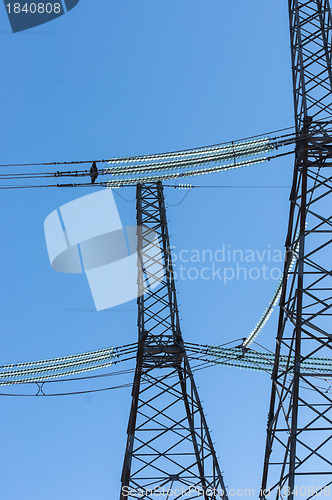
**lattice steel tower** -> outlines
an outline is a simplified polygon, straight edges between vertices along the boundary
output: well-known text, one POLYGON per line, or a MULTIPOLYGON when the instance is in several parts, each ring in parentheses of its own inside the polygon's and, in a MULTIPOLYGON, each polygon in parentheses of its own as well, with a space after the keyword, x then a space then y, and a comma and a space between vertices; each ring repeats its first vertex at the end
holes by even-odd
POLYGON ((332 484, 332 398, 327 386, 315 373, 308 373, 302 364, 315 356, 332 356, 331 312, 332 296, 332 273, 331 269, 332 231, 331 205, 332 179, 331 165, 332 149, 331 136, 332 90, 331 57, 332 18, 329 0, 315 0, 307 1, 289 0, 289 13, 295 114, 297 141, 293 182, 290 199, 290 212, 287 238, 283 289, 281 298, 274 368, 272 378, 272 387, 262 485, 263 490, 271 488, 270 495, 261 492, 260 498, 315 498, 322 493, 319 489, 332 484), (286 369, 278 365, 281 353, 288 358, 286 369), (296 259, 294 271, 288 273, 292 259, 296 259))
POLYGON ((132 393, 132 401, 127 433, 127 443, 122 474, 120 499, 136 497, 138 489, 144 493, 140 498, 153 499, 161 496, 148 492, 158 487, 166 491, 173 490, 173 494, 164 498, 185 498, 190 493, 190 498, 212 499, 223 498, 227 499, 224 483, 183 342, 180 327, 163 191, 161 182, 137 185, 137 210, 139 270, 138 275, 139 296, 138 301, 138 349, 136 369, 132 393))

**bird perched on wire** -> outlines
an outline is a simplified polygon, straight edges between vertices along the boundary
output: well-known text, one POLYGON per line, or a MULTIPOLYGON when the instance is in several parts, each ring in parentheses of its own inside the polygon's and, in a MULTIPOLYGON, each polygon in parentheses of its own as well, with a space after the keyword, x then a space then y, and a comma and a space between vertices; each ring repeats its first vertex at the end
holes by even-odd
POLYGON ((91 165, 90 172, 91 182, 93 185, 98 176, 98 170, 96 164, 96 162, 93 162, 92 167, 91 165))

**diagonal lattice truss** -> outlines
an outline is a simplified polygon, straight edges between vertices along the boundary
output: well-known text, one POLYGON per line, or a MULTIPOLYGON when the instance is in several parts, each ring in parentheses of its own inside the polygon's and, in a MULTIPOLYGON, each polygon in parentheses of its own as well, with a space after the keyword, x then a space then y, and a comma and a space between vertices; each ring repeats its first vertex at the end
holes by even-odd
POLYGON ((321 358, 331 357, 332 351, 331 317, 332 309, 332 283, 331 260, 332 238, 331 198, 332 188, 332 137, 327 131, 326 115, 332 115, 331 94, 332 89, 331 66, 331 45, 332 27, 329 1, 318 0, 303 2, 289 0, 295 112, 298 140, 292 189, 290 199, 290 212, 286 248, 285 267, 284 278, 281 296, 275 362, 272 377, 272 386, 262 487, 271 494, 261 492, 261 498, 287 498, 291 500, 298 495, 308 499, 322 495, 329 496, 332 479, 332 402, 331 393, 324 391, 318 381, 319 371, 308 370, 308 366, 316 355, 321 358), (294 270, 289 271, 291 261, 295 258, 294 270))
POLYGON ((154 184, 139 184, 137 188, 137 211, 138 227, 142 228, 138 236, 138 250, 142 272, 138 272, 138 286, 140 292, 145 287, 145 295, 139 293, 138 304, 138 319, 139 337, 136 370, 132 393, 132 402, 128 426, 128 435, 122 475, 121 499, 135 497, 140 493, 142 498, 153 499, 160 497, 160 491, 169 493, 165 498, 181 498, 185 497, 210 499, 227 498, 222 477, 181 335, 173 273, 162 185, 158 182, 154 184), (151 242, 155 247, 155 253, 144 243, 151 241, 151 230, 158 235, 159 243, 151 242))
POLYGON ((332 23, 330 0, 311 0, 307 1, 289 0, 290 33, 292 54, 293 90, 296 125, 298 132, 303 126, 305 116, 311 116, 314 121, 319 121, 331 115, 331 67, 332 53, 331 49, 332 33, 331 29, 332 23))

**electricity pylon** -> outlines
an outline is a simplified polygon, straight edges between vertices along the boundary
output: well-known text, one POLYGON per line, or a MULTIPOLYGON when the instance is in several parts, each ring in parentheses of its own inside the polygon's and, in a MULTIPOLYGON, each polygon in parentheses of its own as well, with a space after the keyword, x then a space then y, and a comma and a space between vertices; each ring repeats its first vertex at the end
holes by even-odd
POLYGON ((332 299, 332 273, 331 269, 332 231, 331 203, 332 183, 331 161, 332 153, 331 127, 332 121, 332 70, 331 66, 332 48, 332 20, 329 0, 313 0, 309 1, 289 0, 289 11, 295 117, 297 141, 293 182, 290 198, 290 211, 287 237, 283 287, 281 297, 270 407, 268 418, 267 436, 262 485, 261 499, 279 498, 286 499, 329 496, 332 483, 332 397, 328 387, 317 371, 308 373, 304 365, 315 356, 323 357, 332 355, 331 311, 332 299), (285 368, 279 365, 280 354, 286 355, 288 360, 285 368), (295 263, 294 271, 290 271, 292 259, 295 263))
POLYGON ((138 264, 138 347, 136 369, 132 392, 132 400, 127 433, 127 441, 121 483, 120 500, 132 497, 149 499, 160 498, 160 491, 167 498, 193 498, 208 499, 227 498, 223 479, 185 349, 181 334, 164 199, 161 181, 137 186, 138 264))

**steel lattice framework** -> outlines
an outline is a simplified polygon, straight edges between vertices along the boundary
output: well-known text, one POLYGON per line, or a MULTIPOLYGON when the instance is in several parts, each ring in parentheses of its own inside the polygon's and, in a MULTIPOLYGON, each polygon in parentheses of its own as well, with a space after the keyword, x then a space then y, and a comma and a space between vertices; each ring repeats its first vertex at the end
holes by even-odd
POLYGON ((327 487, 332 484, 332 394, 322 389, 318 374, 306 368, 314 356, 330 357, 332 353, 332 338, 330 325, 332 298, 332 274, 331 269, 332 229, 331 206, 332 180, 331 163, 332 151, 331 136, 327 131, 332 112, 331 40, 332 36, 332 20, 329 0, 315 0, 309 1, 289 0, 290 29, 296 129, 298 140, 292 189, 290 199, 290 214, 286 244, 285 271, 281 299, 274 367, 272 377, 272 387, 262 485, 261 498, 285 498, 292 499, 299 495, 307 500, 323 493, 320 488, 327 487), (296 264, 287 281, 286 277, 294 256, 296 264), (281 367, 280 361, 286 356, 287 363, 281 367))
POLYGON ((140 292, 138 300, 138 345, 137 362, 132 394, 132 401, 128 427, 128 435, 121 482, 122 486, 120 498, 136 497, 139 491, 142 498, 151 499, 161 495, 156 489, 174 490, 172 498, 181 498, 188 495, 192 498, 214 499, 223 497, 227 499, 224 483, 183 342, 180 327, 163 191, 161 181, 157 183, 137 185, 138 253, 139 257, 138 286, 140 292), (151 233, 159 235, 152 243, 151 233))

